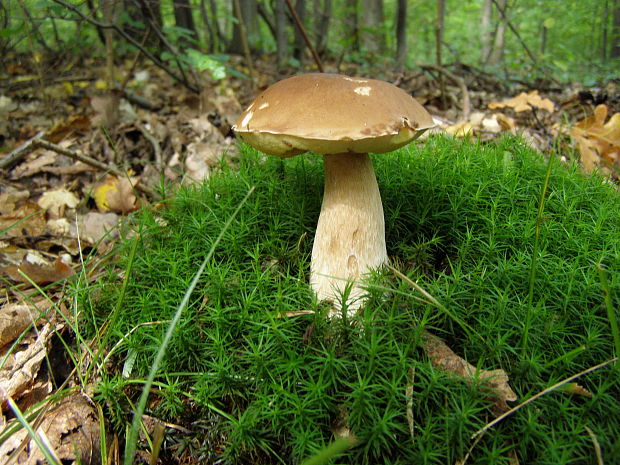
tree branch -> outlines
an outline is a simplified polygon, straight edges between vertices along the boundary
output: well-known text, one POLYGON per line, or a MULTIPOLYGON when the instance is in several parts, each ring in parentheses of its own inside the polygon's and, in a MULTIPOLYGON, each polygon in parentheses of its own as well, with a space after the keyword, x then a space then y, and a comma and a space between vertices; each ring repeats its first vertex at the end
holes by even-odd
POLYGON ((101 29, 113 29, 128 42, 139 50, 157 66, 178 82, 182 83, 183 85, 193 92, 197 93, 201 92, 199 88, 189 82, 182 76, 180 76, 170 69, 156 57, 130 36, 120 27, 116 24, 104 23, 84 15, 78 8, 62 0, 52 0, 56 3, 64 7, 77 14, 81 18, 101 29))
POLYGON ((304 27, 297 13, 291 4, 290 0, 284 0, 294 20, 296 26, 300 32, 303 38, 306 45, 309 49, 318 68, 320 72, 325 72, 321 61, 317 53, 309 39, 307 35, 304 27))

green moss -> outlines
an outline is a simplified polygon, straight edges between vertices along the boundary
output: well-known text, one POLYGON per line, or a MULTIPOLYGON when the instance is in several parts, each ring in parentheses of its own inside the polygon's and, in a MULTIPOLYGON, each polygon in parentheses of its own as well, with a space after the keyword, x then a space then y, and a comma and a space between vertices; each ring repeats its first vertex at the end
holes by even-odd
MULTIPOLYGON (((257 187, 224 235, 174 335, 158 380, 165 393, 154 392, 153 414, 184 424, 196 442, 195 455, 237 463, 296 463, 332 441, 332 430, 344 408, 359 444, 342 455, 338 463, 452 463, 463 458, 471 446, 469 437, 492 418, 492 403, 481 390, 434 368, 418 345, 422 328, 433 331, 469 362, 483 369, 504 368, 520 402, 565 378, 615 356, 597 264, 606 267, 613 307, 618 309, 620 284, 620 198, 615 188, 596 176, 583 176, 575 167, 555 165, 551 173, 541 225, 531 306, 528 295, 539 200, 547 168, 545 161, 514 138, 487 146, 437 137, 394 153, 373 157, 384 204, 388 253, 396 267, 416 281, 448 309, 446 313, 423 304, 409 286, 387 272, 375 277, 368 304, 355 320, 327 322, 325 307, 316 303, 307 283, 311 246, 323 191, 321 158, 308 155, 284 161, 259 155, 244 146, 239 169, 226 169, 203 186, 181 190, 162 211, 145 211, 135 216, 134 234, 121 245, 120 266, 133 241, 140 241, 119 316, 110 324, 110 345, 129 332, 115 360, 119 368, 108 376, 118 378, 127 353, 136 358, 131 377, 145 378, 166 329, 165 323, 136 327, 143 322, 164 322, 172 317, 195 272, 221 229, 252 185, 257 187), (416 370, 412 396, 415 430, 412 438, 407 420, 407 388, 412 367, 416 370), (285 318, 283 314, 300 310, 316 310, 315 314, 285 318), (206 440, 203 422, 208 418, 212 427, 206 440), (461 321, 474 330, 464 332, 461 321)), ((553 391, 492 428, 473 448, 468 464, 508 463, 512 452, 525 464, 593 463, 596 455, 586 425, 594 432, 609 463, 620 458, 620 382, 617 370, 610 365, 578 380, 593 394, 592 398, 553 391)), ((84 302, 97 307, 90 325, 101 326, 119 293, 109 284, 102 298, 84 302)), ((99 392, 108 405, 127 402, 109 380, 99 392)))

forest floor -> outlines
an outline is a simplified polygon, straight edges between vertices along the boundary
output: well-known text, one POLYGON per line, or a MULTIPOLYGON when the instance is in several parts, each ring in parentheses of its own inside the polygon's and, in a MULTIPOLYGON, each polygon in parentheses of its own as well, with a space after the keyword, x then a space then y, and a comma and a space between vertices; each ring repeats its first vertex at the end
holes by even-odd
MULTIPOLYGON (((177 186, 201 182, 224 165, 234 165, 239 155, 231 125, 260 90, 298 70, 277 71, 269 58, 254 62, 254 82, 231 73, 216 81, 207 73, 195 75, 201 85, 201 93, 190 91, 153 65, 129 61, 116 70, 122 85, 111 91, 103 78, 106 74, 103 61, 81 58, 34 61, 29 57, 15 57, 8 61, 0 77, 0 276, 4 290, 0 307, 0 342, 4 360, 0 367, 1 429, 21 410, 40 409, 43 400, 59 391, 59 386, 78 386, 76 370, 87 361, 58 359, 60 336, 73 334, 71 310, 62 299, 67 281, 74 278, 94 281, 101 277, 119 236, 118 224, 124 217, 148 204, 155 208, 162 188, 169 192, 177 186), (99 264, 85 272, 80 265, 86 255, 99 264), (60 308, 53 318, 45 318, 47 308, 60 308)), ((444 132, 455 137, 495 141, 507 134, 520 134, 528 145, 546 156, 556 156, 565 162, 578 161, 586 172, 600 170, 617 182, 620 165, 620 90, 616 81, 595 88, 546 82, 510 82, 462 64, 440 68, 430 65, 402 72, 373 71, 351 63, 337 67, 328 63, 326 71, 389 80, 412 94, 430 111, 438 125, 434 132, 444 132)), ((83 419, 80 434, 98 435, 98 414, 90 404, 78 400, 37 419, 37 423, 56 421, 56 436, 66 439, 77 431, 76 417, 83 419), (63 410, 71 413, 58 420, 63 410)), ((27 454, 23 435, 12 443, 13 451, 21 446, 23 456, 18 463, 33 463, 39 455, 27 454)), ((229 64, 240 73, 250 74, 240 59, 229 64)), ((75 341, 86 346, 90 341, 75 341)))

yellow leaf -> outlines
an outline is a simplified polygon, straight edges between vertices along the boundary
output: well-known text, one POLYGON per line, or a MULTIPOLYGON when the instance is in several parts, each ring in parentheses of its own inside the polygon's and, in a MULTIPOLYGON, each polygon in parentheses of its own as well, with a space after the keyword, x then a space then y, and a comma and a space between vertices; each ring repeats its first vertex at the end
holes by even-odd
POLYGON ((469 137, 474 129, 470 123, 466 121, 462 121, 452 125, 446 128, 446 132, 456 137, 469 137))
POLYGON ((107 82, 101 79, 98 79, 95 83, 95 89, 100 90, 106 90, 108 87, 107 82))
POLYGON ((64 81, 63 84, 64 90, 68 97, 74 94, 74 89, 73 85, 69 82, 64 81))
POLYGON ((96 204, 101 211, 107 211, 111 210, 126 213, 136 210, 138 208, 137 199, 133 192, 134 185, 138 182, 136 178, 117 178, 109 175, 105 180, 96 187, 93 194, 96 204))
POLYGON ((517 96, 501 102, 493 102, 488 104, 489 109, 495 109, 507 107, 513 108, 517 112, 530 111, 534 108, 537 108, 545 110, 551 113, 554 111, 554 105, 552 101, 546 98, 543 98, 539 95, 537 89, 528 93, 522 92, 517 96))
POLYGON ((98 185, 97 186, 94 191, 94 199, 96 204, 100 211, 106 211, 110 210, 107 199, 107 194, 112 190, 116 189, 116 184, 117 178, 111 177, 107 177, 106 180, 98 185))

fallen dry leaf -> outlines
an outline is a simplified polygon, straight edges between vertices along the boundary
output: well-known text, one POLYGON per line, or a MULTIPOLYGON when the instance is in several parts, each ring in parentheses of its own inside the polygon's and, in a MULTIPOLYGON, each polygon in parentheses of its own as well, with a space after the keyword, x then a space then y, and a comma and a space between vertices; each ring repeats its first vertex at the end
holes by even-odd
POLYGON ((107 211, 111 210, 121 212, 125 214, 134 211, 138 208, 137 198, 134 194, 134 185, 137 184, 137 178, 119 178, 112 176, 107 176, 105 180, 96 187, 94 191, 94 200, 100 211, 107 211))
POLYGON ((114 127, 118 121, 120 116, 119 109, 120 97, 115 93, 111 92, 106 94, 93 96, 91 99, 91 106, 95 111, 95 115, 92 120, 92 125, 96 127, 114 127))
POLYGON ((516 97, 499 102, 493 102, 488 104, 489 109, 496 109, 508 107, 512 108, 517 112, 530 111, 534 108, 537 108, 545 110, 550 113, 554 113, 554 105, 552 101, 546 98, 542 98, 536 89, 528 93, 522 92, 516 97))
POLYGON ((29 198, 29 192, 25 190, 16 190, 10 187, 7 191, 0 195, 0 215, 12 215, 18 203, 23 201, 29 198))
POLYGON ((585 169, 590 172, 594 170, 601 163, 608 166, 616 167, 620 166, 620 113, 615 113, 607 122, 608 111, 607 107, 601 104, 596 107, 593 115, 578 122, 571 129, 571 134, 577 143, 581 161, 585 169))
POLYGON ((39 199, 37 203, 42 209, 47 209, 52 218, 59 218, 63 216, 65 208, 74 209, 79 203, 79 199, 71 192, 65 189, 59 189, 45 192, 39 199))
MULTIPOLYGON (((39 435, 44 435, 60 462, 70 464, 78 463, 85 465, 100 463, 101 457, 99 438, 99 430, 98 417, 96 411, 85 397, 79 393, 75 393, 60 401, 58 405, 43 413, 43 418, 39 426, 36 430, 39 435)), ((12 434, 5 442, 0 445, 0 463, 7 463, 9 456, 14 453, 18 454, 14 463, 21 465, 36 465, 47 462, 32 438, 21 451, 20 446, 23 441, 28 439, 28 433, 22 428, 16 433, 12 434)))
POLYGON ((47 323, 42 328, 37 331, 30 331, 13 350, 11 345, 6 346, 0 355, 5 362, 0 370, 0 391, 5 399, 0 399, 4 405, 7 397, 18 398, 32 387, 35 382, 41 364, 45 358, 52 336, 60 327, 47 323))
POLYGON ((33 159, 21 164, 12 170, 11 177, 13 179, 20 179, 24 177, 32 176, 42 171, 46 167, 56 162, 57 154, 51 151, 45 151, 41 154, 33 159))
POLYGON ((36 317, 38 312, 31 306, 25 303, 14 303, 4 305, 0 310, 0 348, 14 341, 23 331, 27 329, 36 317))
POLYGON ((22 202, 11 212, 0 216, 0 231, 11 237, 38 236, 44 233, 46 224, 44 211, 36 204, 29 200, 22 202))
POLYGON ((116 237, 119 220, 119 216, 114 213, 108 213, 90 212, 79 219, 79 233, 82 240, 94 244, 105 238, 110 239, 116 237))
POLYGON ((439 367, 450 373, 458 376, 470 383, 478 382, 482 379, 490 388, 489 397, 495 401, 494 409, 494 413, 498 415, 509 410, 508 401, 514 401, 518 398, 509 385, 509 380, 507 375, 504 370, 500 369, 490 370, 484 370, 478 369, 457 355, 438 337, 426 331, 422 337, 422 346, 430 360, 433 366, 439 367))
POLYGON ((74 274, 75 272, 72 268, 64 263, 58 258, 52 265, 34 264, 24 260, 19 266, 7 266, 1 269, 9 278, 18 283, 29 283, 31 281, 38 285, 44 285, 56 282, 74 274), (29 278, 27 279, 24 274, 29 278))

